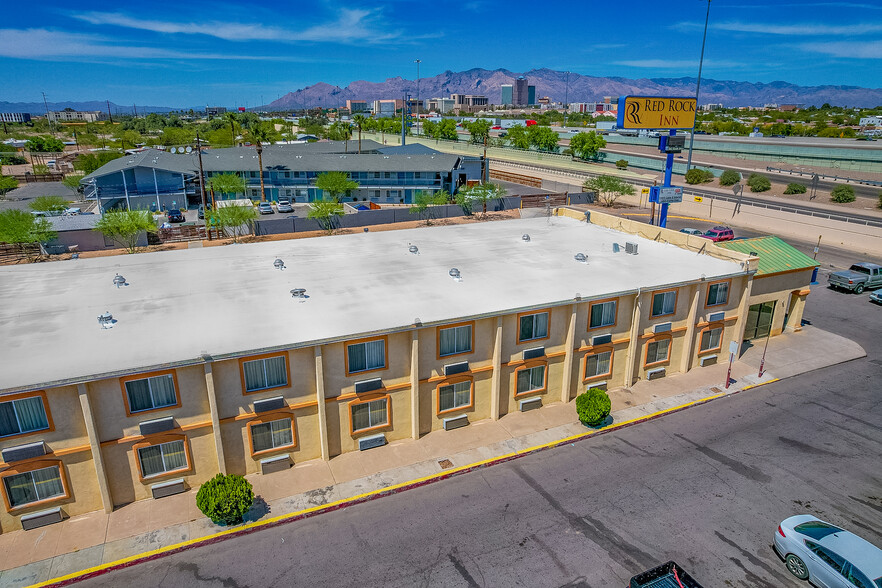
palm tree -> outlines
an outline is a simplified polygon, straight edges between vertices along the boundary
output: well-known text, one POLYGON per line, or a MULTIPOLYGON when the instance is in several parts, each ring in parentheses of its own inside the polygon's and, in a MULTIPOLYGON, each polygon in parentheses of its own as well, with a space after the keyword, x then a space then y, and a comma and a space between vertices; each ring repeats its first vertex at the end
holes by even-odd
POLYGON ((358 128, 358 153, 361 154, 361 149, 362 127, 368 118, 362 114, 357 114, 353 116, 353 120, 356 124, 358 128))
POLYGON ((235 147, 236 145, 235 123, 237 122, 236 114, 233 112, 225 112, 223 116, 224 120, 230 124, 231 132, 231 146, 235 147))
POLYGON ((264 170, 262 163, 262 159, 263 143, 270 143, 275 132, 274 128, 270 128, 267 123, 259 121, 252 125, 248 132, 249 137, 254 144, 258 155, 259 165, 260 190, 261 194, 261 202, 265 202, 264 178, 263 174, 264 170))

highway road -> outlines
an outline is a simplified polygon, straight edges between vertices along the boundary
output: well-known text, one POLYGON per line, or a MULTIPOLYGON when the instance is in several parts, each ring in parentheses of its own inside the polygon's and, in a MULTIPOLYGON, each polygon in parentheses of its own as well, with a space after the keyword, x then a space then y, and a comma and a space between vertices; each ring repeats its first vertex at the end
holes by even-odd
POLYGON ((880 471, 882 406, 877 389, 882 375, 882 308, 870 304, 867 298, 814 287, 804 317, 816 326, 854 339, 867 349, 868 357, 771 384, 655 420, 382 499, 185 552, 84 581, 83 587, 166 587, 415 586, 622 587, 633 574, 673 558, 707 587, 796 588, 807 585, 791 577, 770 547, 777 523, 795 513, 810 513, 851 530, 882 547, 882 475, 880 471))

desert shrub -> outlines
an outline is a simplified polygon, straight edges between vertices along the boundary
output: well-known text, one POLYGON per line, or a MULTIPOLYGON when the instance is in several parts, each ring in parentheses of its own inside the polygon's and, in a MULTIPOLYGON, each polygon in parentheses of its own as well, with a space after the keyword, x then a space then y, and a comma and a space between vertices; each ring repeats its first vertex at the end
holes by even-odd
POLYGON ((882 208, 882 192, 880 192, 878 198, 879 202, 878 203, 878 207, 881 208, 882 208))
POLYGON ((590 425, 596 425, 604 421, 610 413, 611 407, 611 402, 607 393, 603 390, 599 388, 591 388, 576 398, 576 406, 577 414, 581 422, 590 425))
POLYGON ((856 201, 855 193, 853 187, 849 185, 839 185, 831 191, 831 201, 838 203, 846 203, 856 201))
POLYGON ((749 177, 747 182, 752 192, 763 192, 768 190, 771 188, 771 184, 768 178, 760 174, 752 173, 749 177))
POLYGON ((722 186, 731 186, 737 183, 740 179, 739 173, 735 171, 731 170, 725 170, 721 175, 719 179, 719 184, 722 186))
POLYGON ((197 494, 196 503, 201 512, 217 524, 231 525, 241 523, 245 515, 252 506, 254 499, 253 487, 244 477, 237 475, 225 475, 219 473, 213 478, 203 483, 197 494))
POLYGON ((707 170, 696 168, 692 168, 685 173, 685 182, 692 185, 704 183, 712 181, 714 177, 713 173, 707 170))
POLYGON ((801 194, 806 193, 807 189, 804 185, 796 183, 789 183, 787 187, 784 192, 784 194, 801 194))
POLYGON ((619 169, 627 169, 628 163, 628 161, 623 159, 619 159, 621 160, 616 161, 616 167, 619 169))

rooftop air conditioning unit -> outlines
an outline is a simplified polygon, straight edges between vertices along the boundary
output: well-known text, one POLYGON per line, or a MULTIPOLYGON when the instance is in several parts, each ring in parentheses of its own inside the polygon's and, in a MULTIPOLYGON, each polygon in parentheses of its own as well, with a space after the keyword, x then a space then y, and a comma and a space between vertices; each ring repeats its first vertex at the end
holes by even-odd
POLYGON ((366 380, 355 382, 355 393, 360 394, 365 393, 381 389, 383 388, 383 383, 381 378, 373 378, 375 379, 366 380))
POLYGON ((469 362, 467 361, 452 364, 448 364, 443 366, 444 374, 445 376, 449 376, 462 373, 469 371, 469 362))
POLYGON ((385 434, 381 433, 380 434, 364 437, 358 439, 358 449, 361 451, 367 450, 373 448, 382 446, 386 444, 385 434))
POLYGON ((665 377, 666 373, 666 368, 657 368, 647 372, 647 380, 652 380, 661 378, 665 377))
POLYGON ((51 524, 60 522, 66 517, 60 506, 51 509, 30 513, 22 516, 20 520, 22 525, 23 530, 30 530, 51 524))
POLYGON ((463 427, 470 424, 468 417, 466 414, 455 417, 447 418, 443 419, 443 428, 447 431, 463 427))
POLYGON ((637 255, 638 253, 638 244, 636 243, 630 242, 626 242, 626 253, 628 254, 637 255))
POLYGON ((288 470, 292 464, 291 459, 289 454, 282 455, 271 457, 260 460, 260 464, 261 474, 265 475, 274 472, 288 470))
POLYGON ((262 413, 282 409, 286 407, 286 402, 282 396, 254 401, 254 413, 262 413))
POLYGON ((150 490, 151 488, 152 497, 156 499, 181 493, 187 491, 187 486, 183 478, 180 478, 151 485, 150 490))
POLYGON ((522 413, 530 410, 537 409, 542 407, 542 398, 538 396, 525 399, 519 400, 519 409, 522 413))
POLYGON ((717 364, 718 357, 715 353, 714 355, 710 355, 700 358, 700 367, 717 364))

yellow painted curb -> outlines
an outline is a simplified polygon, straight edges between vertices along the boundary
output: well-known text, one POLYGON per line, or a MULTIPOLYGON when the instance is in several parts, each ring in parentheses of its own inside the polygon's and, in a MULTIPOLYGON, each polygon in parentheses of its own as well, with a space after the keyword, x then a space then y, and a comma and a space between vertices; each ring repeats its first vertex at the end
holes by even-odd
POLYGON ((755 384, 746 386, 741 389, 742 391, 747 390, 768 384, 779 381, 781 379, 779 378, 773 378, 775 379, 768 380, 768 381, 755 384))
POLYGON ((654 418, 727 395, 727 393, 720 393, 625 421, 611 424, 593 431, 588 431, 543 444, 505 454, 393 485, 291 513, 276 516, 265 520, 257 521, 202 537, 159 548, 89 568, 29 586, 28 588, 39 588, 74 580, 80 577, 89 575, 147 558, 244 531, 255 529, 337 506, 342 506, 346 504, 440 478, 450 477, 458 473, 500 461, 508 460, 519 456, 573 442, 607 431, 623 427, 654 418))
MULTIPOLYGON (((673 215, 668 215, 667 219, 673 218, 685 220, 690 220, 706 222, 717 222, 710 219, 706 219, 698 217, 683 216, 673 215)), ((624 213, 621 215, 626 217, 633 216, 651 216, 647 213, 624 213)))

